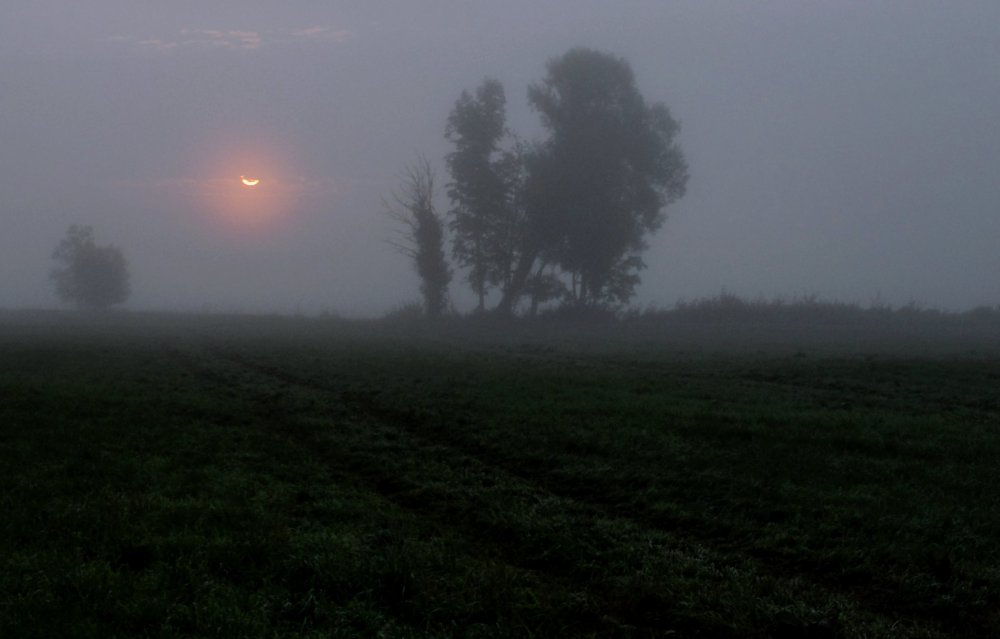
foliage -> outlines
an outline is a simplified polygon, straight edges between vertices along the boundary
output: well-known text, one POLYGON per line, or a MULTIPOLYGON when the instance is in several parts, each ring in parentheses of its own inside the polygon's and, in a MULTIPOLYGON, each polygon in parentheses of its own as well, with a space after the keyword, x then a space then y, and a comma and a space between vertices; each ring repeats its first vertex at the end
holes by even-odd
POLYGON ((455 234, 453 252, 458 264, 469 269, 467 279, 483 310, 487 292, 496 286, 502 293, 496 309, 505 314, 511 313, 523 295, 530 295, 532 313, 546 300, 560 299, 579 306, 596 305, 619 306, 632 298, 644 264, 641 258, 648 235, 658 229, 664 220, 663 208, 684 195, 688 174, 684 157, 675 139, 680 127, 662 103, 647 104, 636 86, 632 70, 623 58, 580 47, 550 61, 545 79, 529 87, 529 100, 548 132, 548 138, 532 145, 515 141, 504 148, 504 141, 514 138, 505 128, 505 94, 498 80, 486 79, 474 94, 463 91, 449 117, 446 135, 456 148, 447 158, 452 181, 447 192, 452 201, 451 228, 455 234))
POLYGON ((425 305, 419 301, 415 301, 395 306, 383 315, 379 320, 383 322, 391 322, 405 324, 419 320, 425 316, 425 305))
POLYGON ((446 158, 452 181, 448 186, 447 193, 452 202, 449 227, 453 234, 453 256, 459 265, 468 268, 467 281, 478 299, 478 311, 485 310, 485 297, 491 288, 498 287, 505 293, 510 287, 523 231, 523 208, 519 199, 520 184, 523 179, 523 145, 514 144, 511 149, 503 150, 500 145, 507 137, 504 88, 496 79, 486 78, 473 95, 463 90, 448 119, 446 136, 456 147, 446 158))
POLYGON ((121 250, 113 245, 97 246, 92 227, 72 225, 51 256, 62 265, 52 270, 50 275, 55 285, 57 295, 62 300, 82 308, 103 309, 124 302, 130 294, 129 274, 126 260, 121 250))
POLYGON ((680 300, 673 310, 647 313, 650 318, 654 316, 689 322, 729 322, 734 323, 767 322, 775 324, 836 325, 860 327, 869 326, 925 328, 936 328, 966 324, 975 312, 958 314, 948 313, 935 309, 925 309, 912 302, 899 308, 879 301, 866 307, 857 304, 823 300, 814 294, 787 300, 779 297, 770 299, 761 298, 746 299, 724 290, 718 296, 691 300, 680 300))
POLYGON ((568 296, 567 288, 556 272, 554 266, 542 263, 536 272, 528 278, 524 286, 524 293, 530 298, 530 315, 535 316, 538 311, 539 305, 551 301, 565 300, 568 296))
POLYGON ((542 250, 572 276, 571 297, 576 304, 613 303, 625 302, 632 296, 642 264, 639 254, 646 247, 645 237, 664 222, 663 208, 684 194, 688 176, 686 163, 675 139, 680 127, 663 104, 647 105, 636 86, 633 73, 625 59, 579 47, 549 62, 545 80, 529 87, 529 100, 549 132, 530 177, 535 231, 542 250))
POLYGON ((411 258, 420 280, 425 312, 430 317, 440 316, 447 307, 448 299, 447 289, 451 278, 451 272, 446 260, 443 247, 443 227, 441 219, 435 209, 433 200, 435 195, 433 170, 426 158, 422 158, 405 169, 402 191, 393 194, 391 201, 384 202, 386 213, 403 226, 399 240, 391 242, 399 252, 411 258))

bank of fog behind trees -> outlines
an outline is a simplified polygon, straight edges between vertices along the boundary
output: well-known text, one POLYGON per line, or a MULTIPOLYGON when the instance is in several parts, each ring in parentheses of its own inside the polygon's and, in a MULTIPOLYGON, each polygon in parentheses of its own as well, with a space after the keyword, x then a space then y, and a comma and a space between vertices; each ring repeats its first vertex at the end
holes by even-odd
POLYGON ((509 314, 523 308, 534 314, 540 304, 554 302, 581 307, 615 307, 629 302, 640 279, 647 236, 662 226, 666 206, 684 195, 689 168, 676 139, 680 126, 663 103, 647 103, 638 89, 629 63, 618 56, 579 47, 549 61, 544 79, 528 87, 528 103, 540 117, 548 137, 528 142, 507 129, 505 88, 490 77, 474 90, 462 92, 448 117, 445 135, 455 149, 445 157, 450 179, 445 188, 452 207, 442 215, 433 209, 433 176, 425 159, 407 171, 407 180, 387 204, 391 214, 404 223, 398 248, 411 257, 420 277, 425 311, 430 315, 441 314, 453 269, 446 263, 443 228, 450 230, 451 258, 477 299, 477 310, 509 314))

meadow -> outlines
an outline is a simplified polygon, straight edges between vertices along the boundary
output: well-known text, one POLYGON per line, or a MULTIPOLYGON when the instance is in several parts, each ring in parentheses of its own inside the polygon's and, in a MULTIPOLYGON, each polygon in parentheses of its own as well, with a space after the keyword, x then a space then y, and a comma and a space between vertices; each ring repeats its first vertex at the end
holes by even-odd
POLYGON ((995 327, 897 316, 886 329, 837 320, 769 323, 742 316, 722 324, 698 317, 575 324, 564 319, 510 324, 482 319, 428 323, 313 318, 4 312, 0 325, 0 637, 986 637, 1000 634, 1000 333, 995 327))

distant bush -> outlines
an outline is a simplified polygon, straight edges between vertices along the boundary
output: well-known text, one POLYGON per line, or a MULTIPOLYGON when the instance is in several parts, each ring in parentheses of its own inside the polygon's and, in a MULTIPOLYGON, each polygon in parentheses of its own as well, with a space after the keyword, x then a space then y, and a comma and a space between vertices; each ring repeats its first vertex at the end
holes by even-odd
POLYGON ((1000 322, 1000 306, 979 306, 962 314, 962 318, 975 323, 989 323, 1000 322))
POLYGON ((418 301, 413 301, 393 308, 381 317, 381 321, 403 323, 419 321, 425 317, 424 308, 423 304, 418 301))
MULTIPOLYGON (((754 327, 777 334, 788 328, 810 332, 827 328, 868 331, 935 334, 941 331, 951 331, 958 335, 971 328, 977 332, 1000 333, 1000 306, 983 306, 964 312, 953 312, 924 307, 914 301, 897 307, 876 299, 868 305, 824 300, 813 294, 794 298, 746 298, 724 291, 718 295, 687 301, 682 299, 672 308, 657 307, 616 309, 604 306, 564 304, 517 318, 501 314, 476 312, 461 315, 453 311, 434 325, 456 335, 471 329, 492 334, 513 329, 517 324, 529 331, 567 328, 618 336, 630 334, 657 334, 670 331, 672 327, 714 326, 719 327, 754 327)), ((380 321, 399 324, 420 322, 425 316, 421 302, 415 301, 394 308, 383 316, 380 321)))
POLYGON ((817 324, 838 325, 852 324, 865 325, 879 324, 890 325, 938 325, 971 321, 979 323, 1000 321, 1000 308, 982 307, 963 313, 951 313, 937 309, 923 307, 915 302, 896 307, 877 301, 868 306, 858 304, 823 300, 813 294, 794 299, 772 298, 746 299, 724 291, 717 296, 689 301, 679 301, 673 309, 650 309, 643 311, 632 310, 622 316, 629 321, 644 324, 653 324, 666 322, 715 323, 817 324))
POLYGON ((565 304, 542 311, 536 316, 540 320, 568 321, 576 323, 599 324, 610 324, 623 317, 615 310, 604 306, 594 305, 565 304))

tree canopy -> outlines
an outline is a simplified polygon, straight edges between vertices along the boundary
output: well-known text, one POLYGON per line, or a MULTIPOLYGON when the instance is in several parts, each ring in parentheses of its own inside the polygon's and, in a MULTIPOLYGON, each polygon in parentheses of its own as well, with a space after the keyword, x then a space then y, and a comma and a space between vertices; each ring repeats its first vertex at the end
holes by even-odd
POLYGON ((519 244, 522 212, 518 198, 518 187, 523 173, 520 149, 516 144, 506 149, 500 145, 511 137, 506 129, 505 94, 502 86, 496 79, 486 78, 473 95, 465 90, 456 102, 447 122, 446 135, 456 149, 445 158, 452 179, 446 190, 453 205, 449 213, 449 228, 453 234, 453 257, 459 265, 468 268, 466 280, 478 299, 478 310, 484 310, 486 294, 493 288, 507 289, 510 285, 519 244))
POLYGON ((680 127, 663 104, 647 104, 637 88, 632 70, 624 59, 588 49, 574 49, 549 62, 545 79, 529 88, 529 103, 539 114, 550 136, 540 146, 530 179, 535 229, 541 249, 571 277, 571 300, 581 304, 626 301, 632 296, 643 263, 639 254, 646 248, 645 237, 659 228, 664 220, 663 208, 684 194, 688 173, 682 153, 674 139, 680 127))
POLYGON ((127 263, 121 250, 113 245, 97 246, 92 227, 72 225, 68 230, 66 236, 59 244, 51 257, 61 265, 52 270, 50 275, 54 283, 57 294, 61 300, 81 308, 102 309, 124 302, 131 293, 127 263))
POLYGON ((468 271, 467 280, 483 308, 486 293, 495 286, 503 292, 497 310, 510 313, 524 295, 531 295, 533 309, 539 300, 560 297, 573 305, 617 305, 629 301, 639 283, 647 237, 663 224, 665 207, 684 195, 689 170, 676 139, 680 126, 663 103, 647 103, 637 87, 630 64, 619 56, 579 47, 549 61, 545 78, 528 88, 528 103, 539 116, 548 136, 528 146, 506 131, 504 90, 498 81, 487 78, 474 94, 463 92, 450 115, 445 135, 456 148, 447 158, 452 180, 447 191, 453 205, 448 218, 454 235, 453 256, 468 271))

